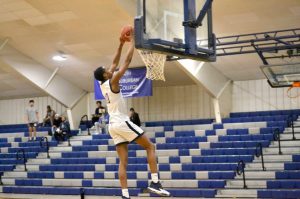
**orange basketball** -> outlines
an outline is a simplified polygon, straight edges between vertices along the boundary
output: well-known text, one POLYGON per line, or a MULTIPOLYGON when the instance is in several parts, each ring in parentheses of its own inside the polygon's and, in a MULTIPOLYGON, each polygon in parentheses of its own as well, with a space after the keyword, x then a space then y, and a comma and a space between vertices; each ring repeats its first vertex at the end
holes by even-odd
POLYGON ((121 40, 129 42, 131 39, 131 35, 133 31, 133 27, 129 25, 127 25, 123 27, 121 31, 121 36, 120 38, 121 40))

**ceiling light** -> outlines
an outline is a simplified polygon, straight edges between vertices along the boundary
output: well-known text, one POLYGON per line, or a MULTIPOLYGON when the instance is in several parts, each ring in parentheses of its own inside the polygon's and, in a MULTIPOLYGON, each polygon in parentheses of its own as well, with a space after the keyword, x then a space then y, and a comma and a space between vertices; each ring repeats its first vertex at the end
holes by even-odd
POLYGON ((56 55, 51 58, 55 61, 63 61, 67 60, 67 59, 66 55, 56 55))

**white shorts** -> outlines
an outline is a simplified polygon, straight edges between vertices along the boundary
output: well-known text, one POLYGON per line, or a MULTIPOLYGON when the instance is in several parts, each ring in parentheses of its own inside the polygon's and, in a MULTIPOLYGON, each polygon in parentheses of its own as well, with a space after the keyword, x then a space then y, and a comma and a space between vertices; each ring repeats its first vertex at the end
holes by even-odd
POLYGON ((109 133, 113 140, 115 145, 117 145, 125 143, 130 143, 134 141, 144 133, 143 129, 141 129, 141 128, 130 121, 126 121, 118 123, 113 123, 109 124, 109 133))

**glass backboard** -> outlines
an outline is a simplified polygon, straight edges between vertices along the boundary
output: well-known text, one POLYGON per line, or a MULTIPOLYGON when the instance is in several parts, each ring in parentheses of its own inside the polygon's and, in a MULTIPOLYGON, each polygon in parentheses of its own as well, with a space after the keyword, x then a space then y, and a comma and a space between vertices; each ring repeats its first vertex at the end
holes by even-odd
POLYGON ((141 41, 136 47, 142 49, 146 49, 155 51, 159 51, 165 54, 197 59, 198 58, 207 61, 215 61, 214 36, 212 32, 211 13, 211 8, 207 13, 202 22, 202 25, 194 29, 189 27, 183 26, 183 22, 187 19, 187 17, 196 19, 205 4, 208 0, 138 0, 138 16, 135 21, 136 36, 136 40, 141 41), (188 49, 192 48, 194 45, 196 50, 192 53, 188 49), (190 30, 195 32, 191 34, 186 32, 190 30), (138 17, 142 17, 138 24, 137 21, 138 17), (143 28, 143 34, 138 34, 141 30, 143 28), (188 1, 189 7, 186 5, 188 1))
POLYGON ((269 82, 272 87, 288 87, 292 86, 294 82, 300 82, 300 63, 291 63, 291 64, 271 65, 267 65, 261 66, 261 68, 263 72, 269 81, 269 82))

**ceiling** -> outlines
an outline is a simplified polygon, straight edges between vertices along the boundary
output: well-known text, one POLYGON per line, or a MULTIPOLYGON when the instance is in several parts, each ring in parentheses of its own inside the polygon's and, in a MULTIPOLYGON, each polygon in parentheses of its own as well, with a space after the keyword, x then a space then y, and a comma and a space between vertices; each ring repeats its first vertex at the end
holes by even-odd
POLYGON ((45 94, 31 82, 27 80, 21 75, 12 70, 10 66, 7 65, 0 60, 0 99, 8 99, 24 97, 28 96, 29 93, 31 97, 44 96, 45 94))
MULTIPOLYGON (((68 56, 68 60, 63 64, 59 74, 79 87, 89 91, 93 91, 92 72, 97 66, 110 64, 116 48, 121 27, 126 24, 133 24, 133 18, 120 3, 125 0, 55 0, 48 1, 41 0, 0 0, 0 38, 9 38, 9 44, 28 56, 45 66, 53 70, 59 65, 50 58, 59 51, 65 52, 68 56)), ((300 0, 253 0, 249 1, 241 0, 218 0, 213 2, 214 22, 214 31, 217 36, 221 36, 300 27, 300 0)), ((256 54, 222 57, 218 57, 218 61, 212 64, 219 70, 232 80, 240 80, 259 79, 264 77, 259 69, 261 62, 256 54)), ((43 95, 44 93, 14 71, 9 69, 10 67, 0 62, 0 98, 35 95, 43 95)), ((186 85, 194 83, 176 64, 168 62, 165 69, 167 82, 154 82, 154 86, 186 85)), ((144 65, 136 52, 131 67, 144 65)))
MULTIPOLYGON (((218 0, 213 2, 213 15, 214 31, 218 37, 250 33, 278 30, 297 28, 300 28, 300 0, 247 0, 249 1, 241 0, 218 0)), ((218 57, 216 62, 212 64, 230 79, 238 81, 239 80, 252 80, 265 78, 259 67, 264 64, 262 62, 256 54, 247 54, 245 55, 239 55, 218 57)), ((300 62, 300 58, 294 58, 292 62, 300 62)), ((291 60, 284 60, 283 63, 290 61, 291 60)), ((278 61, 280 60, 273 60, 273 62, 278 61)))

